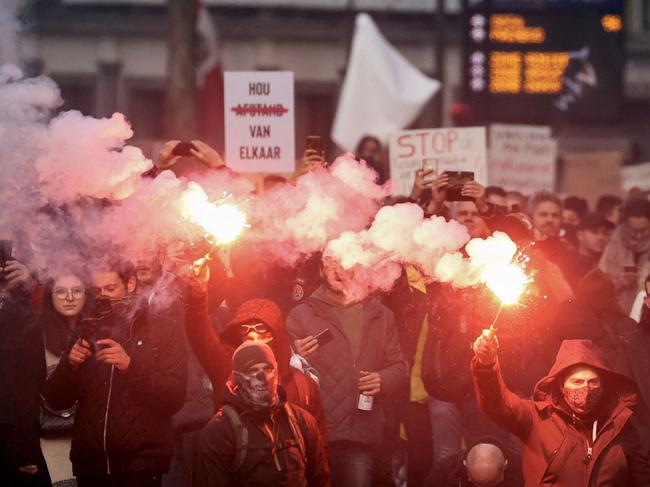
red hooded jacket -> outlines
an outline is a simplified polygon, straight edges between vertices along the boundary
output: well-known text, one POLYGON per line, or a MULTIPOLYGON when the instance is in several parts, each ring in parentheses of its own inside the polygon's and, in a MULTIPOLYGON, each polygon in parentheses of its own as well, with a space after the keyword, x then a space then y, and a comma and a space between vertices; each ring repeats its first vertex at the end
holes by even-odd
POLYGON ((327 438, 323 408, 318 385, 310 378, 290 365, 291 351, 291 343, 281 311, 273 301, 266 299, 252 299, 244 302, 239 308, 220 336, 216 335, 212 328, 208 312, 207 297, 191 297, 187 299, 186 312, 186 332, 188 340, 198 359, 212 383, 215 411, 220 409, 226 384, 232 372, 231 360, 234 350, 241 342, 239 327, 245 323, 264 323, 272 330, 273 340, 270 344, 276 357, 280 374, 280 383, 286 392, 288 401, 301 407, 313 415, 319 426, 322 438, 327 438))
POLYGON ((471 363, 478 402, 484 412, 498 424, 523 440, 522 463, 526 486, 591 487, 633 487, 650 486, 650 464, 647 452, 642 451, 639 432, 631 419, 633 412, 631 408, 636 402, 634 382, 606 366, 598 351, 590 340, 565 340, 548 375, 536 384, 533 401, 522 399, 508 390, 502 379, 498 363, 488 366, 482 365, 476 356, 471 363), (592 430, 571 413, 561 397, 559 382, 570 367, 578 364, 585 364, 598 370, 603 382, 604 394, 598 407, 600 412, 596 440, 591 442, 592 430), (591 445, 593 450, 589 458, 588 449, 591 445))

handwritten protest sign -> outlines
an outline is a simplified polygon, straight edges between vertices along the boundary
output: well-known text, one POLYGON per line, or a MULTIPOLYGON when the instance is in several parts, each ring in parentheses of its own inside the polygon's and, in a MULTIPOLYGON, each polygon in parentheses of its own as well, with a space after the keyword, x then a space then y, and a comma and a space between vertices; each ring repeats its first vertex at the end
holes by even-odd
POLYGON ((229 167, 238 172, 270 172, 274 173, 293 172, 295 167, 294 101, 293 72, 265 72, 225 72, 224 82, 226 161, 229 167))
POLYGON ((454 128, 428 129, 401 131, 392 135, 390 139, 390 171, 394 195, 408 195, 412 187, 416 170, 421 168, 424 159, 432 160, 433 164, 437 167, 436 173, 440 174, 445 171, 471 171, 475 173, 475 180, 483 184, 487 184, 487 169, 486 136, 485 127, 469 127, 467 128, 454 128))
POLYGON ((551 127, 518 125, 492 124, 489 131, 489 147, 488 176, 489 184, 503 187, 508 190, 515 190, 527 195, 541 190, 554 191, 556 186, 556 175, 557 141, 551 138, 551 127))

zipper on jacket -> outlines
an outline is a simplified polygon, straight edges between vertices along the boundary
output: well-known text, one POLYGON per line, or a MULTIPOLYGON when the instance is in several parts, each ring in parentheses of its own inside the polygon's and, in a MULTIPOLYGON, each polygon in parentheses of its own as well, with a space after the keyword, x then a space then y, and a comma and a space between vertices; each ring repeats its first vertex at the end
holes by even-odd
POLYGON ((111 364, 111 370, 109 382, 109 386, 106 405, 105 412, 103 430, 103 447, 106 461, 107 473, 109 476, 111 472, 110 463, 107 450, 107 425, 110 403, 112 392, 113 379, 115 366, 111 364))
MULTIPOLYGON (((109 386, 107 398, 104 418, 103 433, 102 437, 103 447, 106 462, 107 474, 111 474, 110 462, 107 449, 107 424, 109 412, 112 393, 112 389, 115 367, 115 365, 111 365, 111 369, 109 382, 109 386)), ((131 321, 129 327, 129 337, 124 343, 125 346, 133 337, 133 326, 135 322, 135 316, 131 321)))
POLYGON ((590 444, 588 440, 586 440, 587 448, 587 452, 586 456, 584 460, 584 464, 587 465, 589 464, 592 458, 593 452, 593 446, 595 442, 597 435, 597 425, 598 421, 597 420, 593 422, 592 435, 592 443, 590 444))

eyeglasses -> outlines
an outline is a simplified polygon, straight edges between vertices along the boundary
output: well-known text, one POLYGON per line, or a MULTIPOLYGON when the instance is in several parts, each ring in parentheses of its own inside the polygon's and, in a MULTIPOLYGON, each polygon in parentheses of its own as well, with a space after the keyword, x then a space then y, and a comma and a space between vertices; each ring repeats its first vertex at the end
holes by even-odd
POLYGON ((67 298, 70 293, 73 299, 80 299, 85 296, 85 289, 82 287, 68 288, 64 288, 61 287, 53 289, 52 294, 58 299, 63 300, 67 298))
POLYGON ((257 323, 252 325, 244 324, 240 325, 241 334, 246 335, 253 331, 258 334, 262 334, 266 333, 270 331, 269 327, 263 323, 257 323))

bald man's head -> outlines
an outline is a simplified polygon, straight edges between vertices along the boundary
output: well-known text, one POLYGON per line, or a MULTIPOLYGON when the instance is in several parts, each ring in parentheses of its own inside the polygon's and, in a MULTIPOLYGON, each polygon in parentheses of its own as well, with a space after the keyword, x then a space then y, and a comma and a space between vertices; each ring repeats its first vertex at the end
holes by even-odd
POLYGON ((477 487, 497 487, 503 480, 505 470, 507 466, 507 461, 503 453, 500 448, 493 444, 487 443, 479 443, 470 449, 464 462, 470 482, 477 487))

